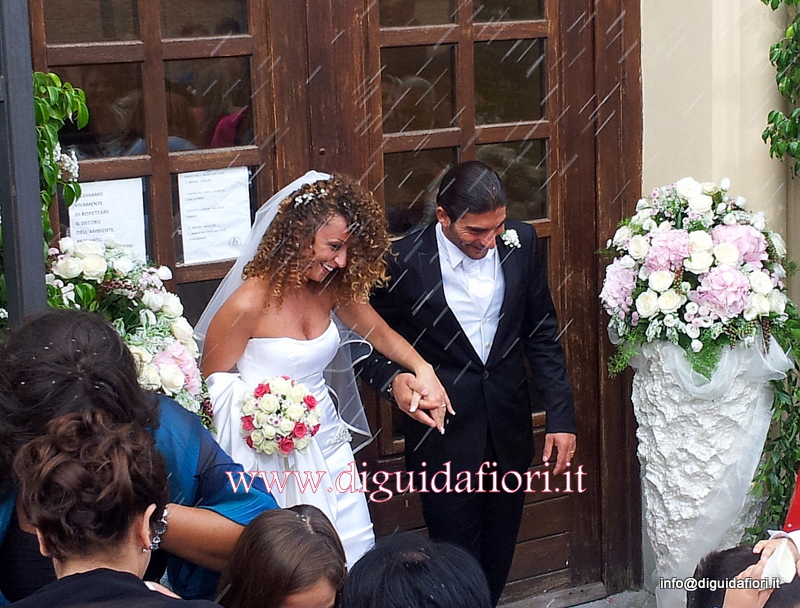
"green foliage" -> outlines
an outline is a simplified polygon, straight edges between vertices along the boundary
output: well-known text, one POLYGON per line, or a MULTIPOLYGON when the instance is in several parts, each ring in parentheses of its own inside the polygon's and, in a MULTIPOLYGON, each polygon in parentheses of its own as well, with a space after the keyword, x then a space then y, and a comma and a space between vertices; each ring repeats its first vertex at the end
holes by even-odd
POLYGON ((771 382, 774 395, 771 428, 764 447, 761 464, 753 482, 752 493, 764 500, 764 505, 754 528, 748 530, 754 539, 764 539, 767 529, 780 529, 785 519, 800 468, 800 373, 796 362, 800 360, 800 318, 795 304, 787 303, 788 319, 783 327, 774 331, 773 335, 782 347, 790 353, 796 365, 788 371, 786 379, 771 382))
MULTIPOLYGON (((796 15, 787 28, 784 37, 770 48, 769 59, 777 70, 776 83, 779 91, 793 109, 788 114, 775 110, 769 112, 767 119, 767 126, 761 137, 769 146, 771 157, 781 159, 788 157, 794 160, 792 170, 794 175, 800 174, 800 109, 797 105, 800 100, 800 15, 796 15)), ((798 6, 800 0, 761 0, 774 10, 782 3, 788 6, 798 6)))

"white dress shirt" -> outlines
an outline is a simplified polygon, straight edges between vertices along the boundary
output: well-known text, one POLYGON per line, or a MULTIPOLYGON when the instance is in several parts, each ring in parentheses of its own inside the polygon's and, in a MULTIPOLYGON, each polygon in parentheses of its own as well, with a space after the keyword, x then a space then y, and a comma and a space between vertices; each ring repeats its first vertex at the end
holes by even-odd
POLYGON ((498 325, 505 287, 504 278, 496 248, 489 249, 486 256, 478 261, 470 258, 444 235, 441 224, 435 226, 445 299, 479 357, 485 364, 490 353, 498 325))

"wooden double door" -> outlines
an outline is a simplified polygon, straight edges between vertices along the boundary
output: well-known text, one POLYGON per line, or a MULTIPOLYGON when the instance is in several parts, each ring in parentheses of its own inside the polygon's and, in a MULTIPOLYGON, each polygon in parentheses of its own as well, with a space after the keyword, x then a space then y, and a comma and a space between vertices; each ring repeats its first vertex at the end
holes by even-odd
MULTIPOLYGON (((81 155, 81 181, 142 177, 149 256, 175 268, 175 280, 191 317, 195 318, 230 263, 187 264, 181 253, 177 176, 185 172, 241 166, 250 168, 250 198, 241 202, 254 210, 273 192, 309 169, 346 173, 359 179, 384 201, 392 230, 398 235, 432 219, 432 202, 440 177, 453 163, 479 158, 503 175, 510 195, 509 216, 536 225, 561 323, 579 422, 579 446, 572 471, 582 467, 581 494, 573 477, 572 492, 534 492, 528 496, 506 600, 561 590, 563 603, 576 603, 635 584, 640 576, 638 475, 633 450, 633 421, 622 381, 608 381, 603 363, 609 351, 597 298, 602 270, 595 253, 639 198, 641 126, 638 0, 199 0, 93 0, 77 11, 67 0, 30 0, 34 68, 56 71, 87 91, 91 115, 89 131, 65 135, 81 155), (234 126, 219 136, 217 116, 234 126)), ((404 444, 398 412, 372 394, 365 394, 377 439, 359 455, 369 471, 401 472, 404 444)), ((370 503, 378 534, 424 527, 416 493, 370 503)), ((544 413, 532 415, 538 451, 543 443, 544 413)), ((538 457, 532 471, 543 471, 538 457)))

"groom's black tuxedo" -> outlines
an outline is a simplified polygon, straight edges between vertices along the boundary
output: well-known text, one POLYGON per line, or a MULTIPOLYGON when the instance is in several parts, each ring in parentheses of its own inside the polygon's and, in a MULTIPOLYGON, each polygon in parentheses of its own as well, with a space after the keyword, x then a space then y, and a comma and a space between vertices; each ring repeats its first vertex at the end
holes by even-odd
MULTIPOLYGON (((407 416, 404 420, 407 470, 431 474, 450 461, 453 481, 459 471, 477 472, 486 459, 499 463, 499 475, 509 471, 525 472, 533 459, 532 413, 524 361, 527 357, 540 401, 547 413, 546 433, 576 432, 572 395, 568 381, 562 348, 557 341, 558 325, 546 278, 546 270, 539 258, 536 233, 529 224, 507 220, 505 228, 517 231, 521 247, 509 247, 498 238, 497 247, 505 282, 505 291, 496 333, 486 364, 482 362, 446 301, 434 224, 395 243, 389 263, 390 285, 375 291, 371 303, 393 328, 406 338, 433 367, 448 393, 457 415, 448 417, 444 436, 429 428, 407 416)), ((463 544, 476 554, 484 566, 496 601, 508 574, 521 515, 523 494, 495 496, 491 500, 508 499, 506 516, 495 505, 489 508, 502 520, 500 529, 487 525, 477 506, 478 528, 457 516, 465 509, 476 511, 464 504, 470 497, 452 494, 422 495, 424 512, 431 535, 463 544), (484 542, 492 560, 503 559, 498 553, 507 553, 507 564, 494 574, 481 557, 484 542)), ((363 376, 374 386, 385 387, 399 368, 376 355, 366 365, 363 376)), ((476 494, 472 498, 485 500, 489 496, 476 494)))

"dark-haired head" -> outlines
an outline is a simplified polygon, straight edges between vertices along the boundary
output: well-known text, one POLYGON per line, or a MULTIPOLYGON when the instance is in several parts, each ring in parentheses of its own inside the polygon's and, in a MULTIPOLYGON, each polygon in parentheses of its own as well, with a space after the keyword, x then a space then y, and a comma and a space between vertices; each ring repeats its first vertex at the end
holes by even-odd
POLYGON ((220 579, 218 603, 227 608, 279 608, 290 597, 317 589, 324 596, 329 596, 331 606, 343 585, 346 574, 346 559, 343 547, 331 522, 318 508, 308 505, 298 505, 288 509, 272 510, 263 513, 246 526, 235 547, 227 566, 220 579))
POLYGON ((10 333, 0 352, 0 429, 0 479, 10 479, 10 466, 18 449, 32 439, 41 435, 51 420, 68 413, 101 411, 113 422, 136 423, 143 427, 154 428, 158 423, 156 401, 139 387, 135 362, 129 350, 113 327, 94 313, 71 310, 50 310, 27 321, 21 329, 10 333))
POLYGON ((379 539, 375 547, 364 555, 350 571, 342 595, 340 608, 491 608, 489 588, 482 570, 476 560, 464 550, 452 544, 432 541, 414 533, 402 533, 379 539))
POLYGON ((14 462, 14 469, 19 481, 19 494, 24 514, 37 530, 43 552, 54 558, 57 567, 71 559, 94 558, 102 562, 103 556, 117 556, 126 551, 146 567, 148 556, 143 556, 154 536, 154 524, 161 517, 168 499, 168 480, 163 457, 155 450, 153 437, 139 425, 117 423, 104 413, 96 410, 66 415, 49 422, 45 434, 20 448, 14 462))
POLYGON ((480 214, 496 210, 507 205, 507 197, 506 188, 495 171, 483 162, 477 161, 466 161, 458 164, 450 169, 443 177, 437 196, 437 205, 443 208, 450 220, 457 221, 468 213, 480 214))
MULTIPOLYGON (((720 588, 725 581, 730 581, 750 566, 757 563, 761 556, 753 552, 753 545, 743 545, 726 550, 711 552, 700 561, 693 575, 696 580, 705 579, 719 581, 720 588)), ((800 608, 800 578, 796 577, 791 583, 785 584, 774 590, 763 608, 800 608)), ((687 608, 713 608, 723 605, 726 592, 724 588, 710 589, 706 587, 687 592, 687 608)))

